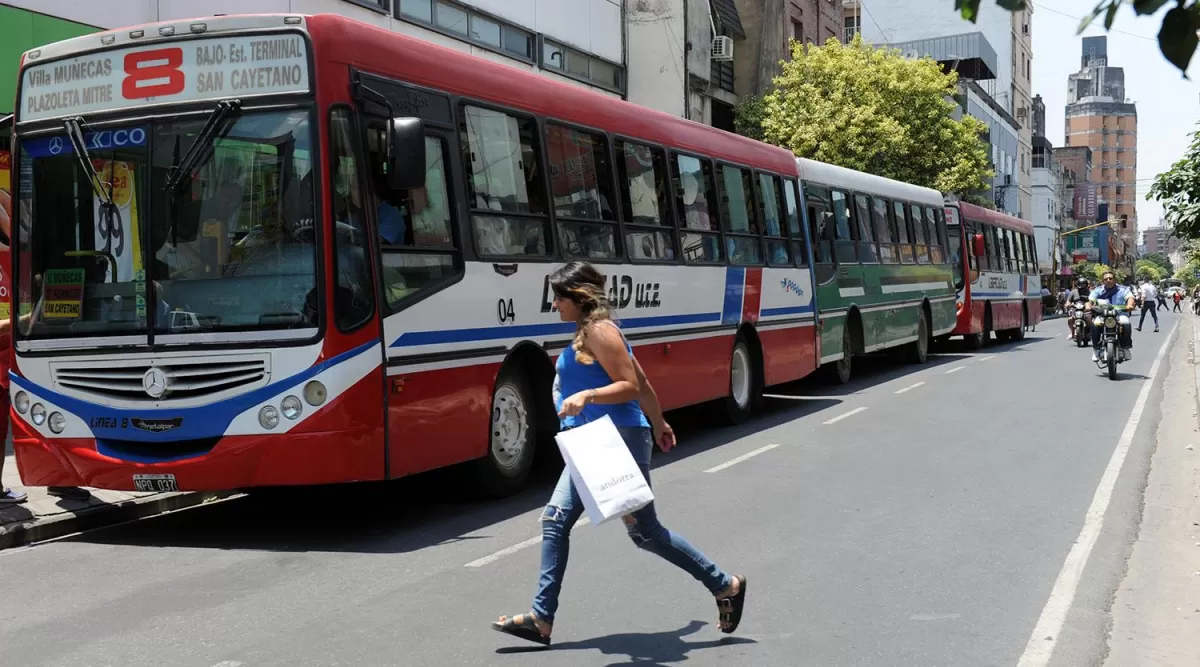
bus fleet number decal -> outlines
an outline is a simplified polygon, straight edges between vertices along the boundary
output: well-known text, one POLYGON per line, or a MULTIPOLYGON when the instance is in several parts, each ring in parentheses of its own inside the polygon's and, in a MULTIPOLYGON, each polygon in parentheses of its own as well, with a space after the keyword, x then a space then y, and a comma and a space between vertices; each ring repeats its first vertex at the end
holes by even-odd
POLYGON ((511 298, 505 299, 501 298, 498 302, 497 307, 497 313, 498 321, 502 324, 506 324, 515 322, 515 313, 513 299, 511 298))

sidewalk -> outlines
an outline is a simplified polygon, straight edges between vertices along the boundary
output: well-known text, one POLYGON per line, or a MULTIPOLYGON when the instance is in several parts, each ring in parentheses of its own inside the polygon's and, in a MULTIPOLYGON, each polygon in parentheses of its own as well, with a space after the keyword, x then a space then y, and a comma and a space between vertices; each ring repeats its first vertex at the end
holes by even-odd
POLYGON ((89 489, 93 496, 85 503, 47 495, 45 487, 25 487, 21 484, 10 441, 5 444, 2 485, 24 491, 28 494, 28 499, 24 504, 0 506, 0 549, 46 540, 105 525, 122 522, 201 504, 224 496, 216 493, 140 493, 89 489))
POLYGON ((1106 666, 1143 665, 1193 667, 1200 664, 1200 557, 1200 423, 1198 416, 1198 386, 1200 382, 1200 324, 1195 317, 1185 317, 1180 325, 1180 343, 1187 345, 1186 361, 1171 366, 1163 388, 1162 420, 1156 435, 1156 445, 1143 498, 1142 519, 1124 579, 1120 583, 1112 603, 1112 622, 1106 666))

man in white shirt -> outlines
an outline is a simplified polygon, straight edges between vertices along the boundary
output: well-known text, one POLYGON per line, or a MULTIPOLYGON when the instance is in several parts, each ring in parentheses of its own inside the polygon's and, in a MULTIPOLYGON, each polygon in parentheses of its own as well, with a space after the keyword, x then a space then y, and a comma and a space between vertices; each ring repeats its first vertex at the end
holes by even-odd
POLYGON ((1150 280, 1144 280, 1140 288, 1142 297, 1142 303, 1141 314, 1137 330, 1141 331, 1148 310, 1151 315, 1155 325, 1155 332, 1159 332, 1159 324, 1157 316, 1157 299, 1158 293, 1156 288, 1150 280))

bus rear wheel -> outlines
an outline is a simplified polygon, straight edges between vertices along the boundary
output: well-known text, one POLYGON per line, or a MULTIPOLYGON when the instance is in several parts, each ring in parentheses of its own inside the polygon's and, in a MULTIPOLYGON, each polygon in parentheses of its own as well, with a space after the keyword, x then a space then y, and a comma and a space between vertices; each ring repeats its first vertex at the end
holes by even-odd
POLYGON ((527 378, 520 370, 509 367, 501 371, 493 396, 490 425, 488 454, 476 462, 476 473, 485 492, 495 498, 512 494, 524 485, 529 475, 534 460, 537 432, 533 395, 527 378))
POLYGON ((908 345, 907 354, 910 362, 917 364, 921 364, 925 363, 928 357, 929 341, 927 317, 923 309, 919 313, 917 332, 917 339, 908 345))
POLYGON ((733 349, 730 370, 730 393, 723 400, 722 422, 728 425, 742 424, 750 415, 762 392, 762 382, 756 358, 744 337, 739 335, 733 349))
POLYGON ((850 382, 852 375, 852 366, 853 350, 852 346, 850 328, 848 325, 843 328, 842 345, 842 358, 827 365, 827 371, 829 376, 835 383, 843 385, 850 382))

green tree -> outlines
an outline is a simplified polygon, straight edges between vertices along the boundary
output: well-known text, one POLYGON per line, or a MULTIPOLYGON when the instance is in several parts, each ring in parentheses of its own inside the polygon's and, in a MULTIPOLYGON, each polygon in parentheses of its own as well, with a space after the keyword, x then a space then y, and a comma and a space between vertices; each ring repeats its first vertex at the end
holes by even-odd
POLYGON ((1186 239, 1200 239, 1200 131, 1191 133, 1190 144, 1182 158, 1176 162, 1166 171, 1157 176, 1146 196, 1147 200, 1157 200, 1162 204, 1167 222, 1178 237, 1186 239))
POLYGON ((734 123, 736 132, 744 136, 761 141, 764 141, 762 126, 765 109, 763 97, 748 95, 741 100, 734 110, 734 123))
POLYGON ((1150 280, 1157 283, 1170 274, 1165 272, 1159 265, 1144 259, 1137 262, 1135 268, 1135 278, 1139 280, 1150 280))
POLYGON ((846 46, 831 37, 823 47, 792 42, 792 60, 782 63, 782 72, 774 81, 775 88, 763 99, 762 136, 767 142, 788 148, 797 155, 956 194, 985 189, 991 176, 986 146, 981 138, 987 127, 982 122, 965 114, 961 120, 953 119, 957 74, 946 74, 933 59, 910 60, 901 57, 899 49, 875 49, 857 37, 846 46))
POLYGON ((1189 259, 1175 274, 1174 278, 1183 282, 1187 290, 1191 292, 1200 281, 1197 277, 1198 272, 1200 272, 1200 259, 1196 258, 1189 259))
POLYGON ((1129 276, 1128 270, 1120 268, 1114 268, 1100 263, 1086 262, 1082 262, 1075 264, 1072 268, 1072 273, 1077 276, 1084 276, 1094 285, 1100 283, 1105 272, 1113 271, 1117 278, 1118 282, 1124 282, 1129 276))
MULTIPOLYGON (((1163 14, 1158 35, 1159 48, 1165 58, 1179 69, 1186 76, 1186 70, 1200 41, 1196 34, 1200 27, 1200 0, 1175 0, 1174 5, 1163 14)), ((1081 33, 1103 14, 1105 30, 1110 29, 1122 5, 1130 5, 1138 16, 1154 15, 1171 3, 1170 0, 1099 0, 1092 12, 1084 17, 1077 32, 1081 33)), ((975 22, 981 0, 955 0, 955 8, 960 11, 964 19, 975 22)), ((998 6, 1011 11, 1024 9, 1027 5, 1026 0, 996 0, 998 6)))
POLYGON ((1174 273, 1174 269, 1169 259, 1163 253, 1150 253, 1142 258, 1142 261, 1149 262, 1159 267, 1164 278, 1174 273))

